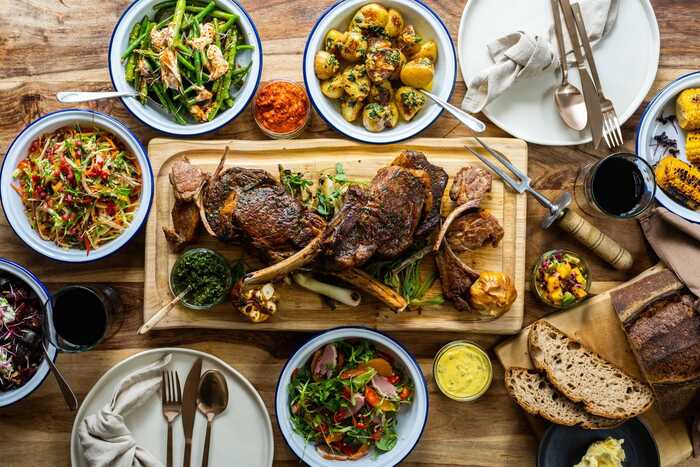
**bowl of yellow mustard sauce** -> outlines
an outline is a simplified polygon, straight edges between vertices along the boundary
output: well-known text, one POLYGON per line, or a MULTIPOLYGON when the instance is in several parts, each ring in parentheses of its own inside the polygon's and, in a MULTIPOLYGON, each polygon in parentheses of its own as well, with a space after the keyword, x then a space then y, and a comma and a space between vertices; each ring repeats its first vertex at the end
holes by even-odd
POLYGON ((450 343, 441 348, 434 359, 433 370, 433 376, 440 391, 448 397, 455 400, 467 402, 476 400, 487 391, 492 381, 493 371, 491 361, 486 351, 474 343, 464 340, 459 340, 450 343))

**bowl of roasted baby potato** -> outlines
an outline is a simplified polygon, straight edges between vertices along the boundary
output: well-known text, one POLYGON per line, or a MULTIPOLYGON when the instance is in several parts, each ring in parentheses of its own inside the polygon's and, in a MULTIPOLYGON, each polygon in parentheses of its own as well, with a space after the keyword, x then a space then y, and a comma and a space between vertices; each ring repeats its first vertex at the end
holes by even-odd
POLYGON ((363 142, 379 144, 393 143, 415 136, 435 121, 441 112, 441 108, 432 102, 421 90, 428 90, 447 101, 453 90, 456 78, 456 56, 449 32, 437 15, 422 3, 412 0, 386 0, 379 2, 369 2, 365 0, 346 0, 335 4, 321 16, 309 35, 304 54, 304 79, 308 94, 315 109, 328 124, 344 135, 363 142))

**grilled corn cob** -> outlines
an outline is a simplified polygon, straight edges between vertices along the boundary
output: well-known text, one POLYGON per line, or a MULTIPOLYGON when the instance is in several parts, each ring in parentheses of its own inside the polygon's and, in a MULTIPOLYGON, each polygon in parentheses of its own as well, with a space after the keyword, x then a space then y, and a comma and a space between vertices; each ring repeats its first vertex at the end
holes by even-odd
POLYGON ((700 165, 700 131, 692 131, 687 134, 685 149, 686 156, 690 163, 696 165, 700 165))
POLYGON ((691 130, 700 129, 700 88, 693 89, 686 89, 679 95, 676 101, 676 115, 679 125, 682 129, 691 130))
POLYGON ((679 202, 691 209, 697 210, 700 206, 700 170, 672 156, 668 156, 659 162, 655 170, 657 184, 670 196, 679 202))

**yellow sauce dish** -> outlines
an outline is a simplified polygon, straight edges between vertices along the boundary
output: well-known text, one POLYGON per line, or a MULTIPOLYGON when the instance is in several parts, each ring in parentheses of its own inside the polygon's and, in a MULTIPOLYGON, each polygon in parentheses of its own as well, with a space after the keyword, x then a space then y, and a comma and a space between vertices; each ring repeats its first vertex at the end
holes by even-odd
POLYGON ((462 401, 474 401, 486 392, 492 381, 493 371, 490 359, 485 351, 477 345, 467 341, 461 340, 452 342, 444 346, 435 357, 433 368, 433 374, 437 385, 441 392, 451 399, 462 401))

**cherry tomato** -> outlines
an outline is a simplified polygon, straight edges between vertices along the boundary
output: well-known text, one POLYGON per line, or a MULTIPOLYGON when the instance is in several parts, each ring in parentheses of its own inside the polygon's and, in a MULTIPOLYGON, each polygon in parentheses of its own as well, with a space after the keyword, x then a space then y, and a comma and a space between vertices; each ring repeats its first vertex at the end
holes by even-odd
POLYGON ((381 399, 376 392, 375 390, 370 387, 368 385, 365 389, 365 397, 367 401, 372 407, 376 407, 381 404, 381 399))
POLYGON ((400 378, 398 375, 394 374, 390 375, 392 376, 387 377, 388 382, 395 385, 396 384, 399 382, 400 378))
POLYGON ((399 394, 400 399, 402 400, 406 400, 411 395, 411 391, 409 387, 407 386, 405 386, 399 394))
POLYGON ((339 423, 342 421, 346 418, 347 418, 347 414, 346 410, 342 409, 340 409, 334 414, 333 419, 334 423, 339 423))
POLYGON ((354 424, 356 428, 360 429, 364 429, 368 426, 365 423, 356 421, 355 422, 354 424))

